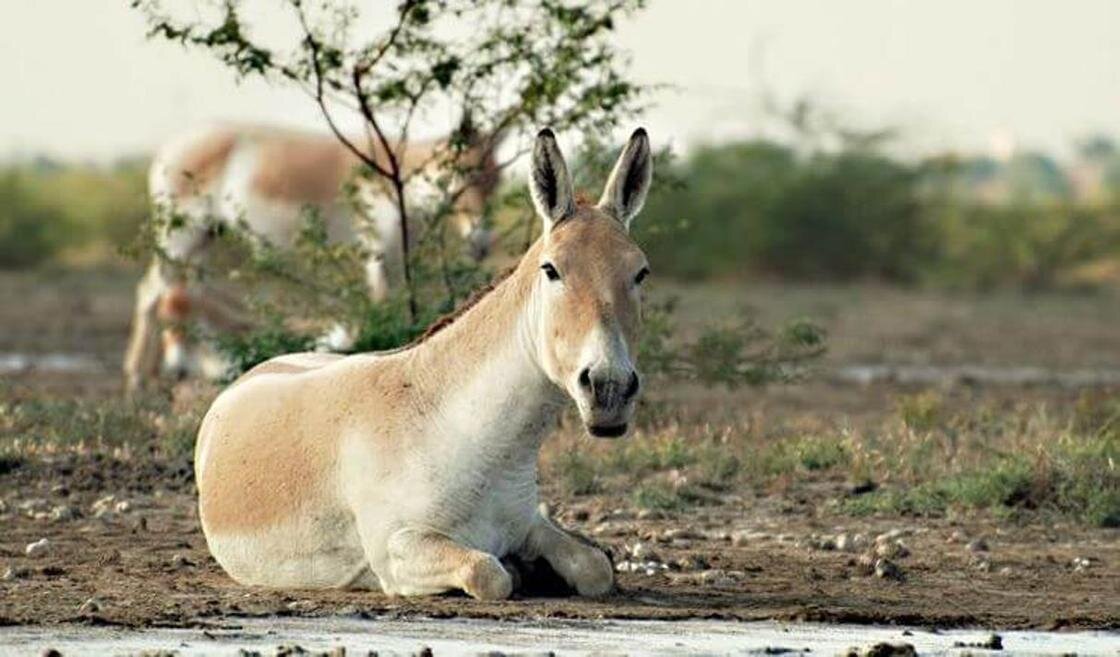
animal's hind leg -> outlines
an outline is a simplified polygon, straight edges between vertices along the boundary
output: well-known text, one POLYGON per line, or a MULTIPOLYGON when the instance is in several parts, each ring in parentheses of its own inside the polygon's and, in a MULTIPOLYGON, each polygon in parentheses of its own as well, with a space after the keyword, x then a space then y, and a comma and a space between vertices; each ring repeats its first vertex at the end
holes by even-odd
POLYGON ((428 595, 456 589, 462 590, 473 597, 482 600, 506 599, 512 593, 512 577, 493 555, 461 545, 445 535, 425 530, 403 529, 393 534, 388 541, 388 556, 390 575, 392 580, 389 592, 405 595, 428 595))

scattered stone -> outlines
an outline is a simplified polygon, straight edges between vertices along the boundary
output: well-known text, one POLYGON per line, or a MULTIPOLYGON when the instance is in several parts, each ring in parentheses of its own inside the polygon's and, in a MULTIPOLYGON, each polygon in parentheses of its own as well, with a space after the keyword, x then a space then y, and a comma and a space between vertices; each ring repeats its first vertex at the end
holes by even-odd
POLYGON ((1009 566, 1004 566, 997 572, 1003 576, 1010 576, 1014 574, 1014 570, 1009 566))
POLYGON ((877 560, 871 553, 866 553, 859 556, 859 557, 854 563, 858 573, 864 576, 869 576, 875 573, 875 564, 877 560))
POLYGON ((956 529, 947 537, 946 542, 953 543, 966 543, 968 539, 967 535, 959 529, 956 529))
POLYGON ((967 543, 967 549, 971 552, 976 553, 989 551, 989 544, 982 538, 977 538, 967 543))
POLYGON ((732 537, 731 532, 724 530, 708 530, 704 532, 705 538, 715 541, 730 541, 732 537))
POLYGON ((627 551, 633 559, 641 561, 662 561, 661 557, 650 547, 648 543, 637 542, 628 547, 627 551))
POLYGON ((802 547, 816 550, 831 551, 838 549, 834 539, 827 536, 811 535, 801 542, 802 547))
POLYGON ((895 581, 902 581, 904 577, 902 570, 890 560, 883 558, 879 558, 874 565, 874 572, 875 576, 881 579, 887 579, 895 581))
POLYGON ((22 513, 32 518, 37 513, 49 512, 51 508, 51 504, 46 498, 30 498, 21 502, 17 505, 17 509, 22 513))
POLYGON ((669 570, 668 564, 658 561, 645 561, 631 560, 627 559, 621 561, 615 565, 615 571, 622 573, 634 573, 645 574, 651 576, 669 570))
POLYGON ((114 510, 118 513, 122 514, 127 513, 132 510, 132 503, 127 500, 121 500, 114 505, 114 510))
POLYGON ((25 553, 27 557, 36 558, 45 555, 49 549, 50 545, 50 540, 43 538, 30 544, 28 544, 25 549, 25 553))
POLYGON ((710 566, 708 562, 702 557, 695 555, 687 555, 676 560, 672 565, 682 571, 700 571, 707 570, 710 566))
POLYGON ((1092 559, 1085 557, 1075 557, 1071 562, 1074 571, 1079 573, 1087 571, 1091 567, 1093 563, 1092 559))
POLYGON ((846 657, 917 657, 917 652, 913 645, 908 643, 891 643, 881 642, 861 651, 857 648, 852 648, 846 653, 846 657))
POLYGON ((671 528, 662 533, 660 538, 660 542, 671 542, 679 539, 696 540, 705 538, 700 534, 692 529, 684 528, 671 528))
POLYGON ((845 532, 836 535, 835 544, 837 550, 845 552, 855 552, 860 550, 866 545, 866 537, 861 534, 852 535, 845 532))
POLYGON ((636 520, 645 520, 664 519, 665 515, 662 511, 653 509, 641 509, 636 515, 636 520))
POLYGON ((102 608, 102 603, 97 597, 91 597, 81 604, 78 609, 78 612, 82 614, 91 614, 99 612, 102 608))
POLYGON ((877 542, 874 551, 876 556, 887 559, 899 559, 904 558, 910 555, 910 550, 903 542, 897 540, 886 542, 877 542))
POLYGON ((591 529, 591 534, 596 535, 608 535, 617 530, 615 528, 608 520, 600 523, 591 529))
POLYGON ((899 539, 907 537, 913 534, 913 529, 897 528, 884 533, 877 535, 875 539, 875 543, 881 543, 897 541, 899 539))
POLYGON ((986 555, 974 556, 970 561, 970 565, 976 570, 983 572, 991 572, 993 567, 991 560, 986 555))
POLYGON ((106 495, 94 502, 91 507, 91 511, 95 517, 100 517, 104 513, 111 510, 116 501, 115 495, 106 495))
POLYGON ((999 634, 991 633, 985 640, 978 642, 966 642, 958 641, 954 642, 953 647, 966 648, 976 648, 992 650, 1003 650, 1002 638, 999 634))
POLYGON ((286 644, 278 647, 276 651, 276 657, 293 657, 297 655, 304 655, 308 654, 308 651, 298 644, 286 644))
POLYGON ((55 522, 61 522, 75 519, 78 515, 75 509, 67 505, 58 505, 51 510, 50 519, 55 522))
POLYGON ((30 569, 14 566, 9 566, 0 578, 0 580, 7 581, 12 581, 25 578, 30 575, 30 569))
POLYGON ((742 530, 738 530, 730 533, 730 538, 734 546, 743 546, 764 541, 770 539, 770 535, 764 532, 742 530))
POLYGON ((699 574, 700 583, 711 586, 727 588, 733 586, 744 578, 744 574, 737 571, 728 571, 720 569, 708 569, 699 574))
POLYGON ((176 569, 191 568, 195 567, 198 565, 183 554, 175 554, 170 561, 171 566, 176 569))

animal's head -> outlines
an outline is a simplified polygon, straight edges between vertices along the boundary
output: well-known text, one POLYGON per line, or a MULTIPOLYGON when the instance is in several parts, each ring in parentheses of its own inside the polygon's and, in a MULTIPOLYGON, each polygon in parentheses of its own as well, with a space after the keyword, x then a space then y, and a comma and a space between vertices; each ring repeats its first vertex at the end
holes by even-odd
POLYGON ((599 437, 617 437, 626 433, 642 385, 635 361, 641 318, 641 287, 649 272, 647 258, 629 236, 629 225, 644 203, 652 179, 652 161, 648 138, 643 128, 634 132, 621 154, 596 205, 582 205, 576 201, 569 172, 552 131, 545 129, 538 134, 532 157, 530 188, 533 202, 545 225, 539 252, 538 307, 540 314, 539 357, 547 376, 571 396, 589 433, 599 437))
POLYGON ((501 170, 496 154, 497 149, 504 140, 506 131, 499 130, 489 134, 483 134, 475 128, 468 112, 458 130, 459 137, 467 144, 458 158, 457 166, 463 171, 461 190, 454 204, 452 222, 465 242, 468 255, 477 262, 488 256, 493 244, 493 232, 485 222, 486 206, 500 184, 501 170))

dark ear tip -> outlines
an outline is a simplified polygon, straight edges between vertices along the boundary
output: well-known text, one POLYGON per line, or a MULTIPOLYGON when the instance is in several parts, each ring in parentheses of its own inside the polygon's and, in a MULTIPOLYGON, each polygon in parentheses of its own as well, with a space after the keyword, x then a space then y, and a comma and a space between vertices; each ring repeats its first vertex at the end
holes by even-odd
POLYGON ((632 133, 631 139, 640 138, 638 137, 644 138, 648 138, 648 134, 644 127, 639 127, 632 133))
POLYGON ((538 139, 543 138, 555 139, 555 136, 553 132, 549 127, 545 127, 538 132, 537 137, 538 139))

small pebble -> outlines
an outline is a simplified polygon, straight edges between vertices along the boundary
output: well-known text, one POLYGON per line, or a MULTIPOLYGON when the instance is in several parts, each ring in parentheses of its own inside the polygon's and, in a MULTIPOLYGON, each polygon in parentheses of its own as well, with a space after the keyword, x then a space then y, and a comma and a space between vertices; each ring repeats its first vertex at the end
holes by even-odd
POLYGON ((629 547, 628 552, 633 559, 641 561, 661 561, 661 557, 650 547, 648 543, 637 542, 629 547))
POLYGON ((183 568, 194 567, 198 564, 196 564, 184 555, 180 554, 175 554, 170 561, 171 566, 178 569, 183 568))
POLYGON ((50 540, 43 538, 26 546, 25 551, 26 556, 34 558, 42 556, 46 554, 50 545, 50 540))
POLYGON ((718 569, 710 569, 702 572, 699 575, 700 582, 707 585, 726 588, 733 586, 743 578, 743 574, 736 571, 729 571, 718 569))
POLYGON ((770 539, 770 535, 764 532, 742 530, 738 530, 731 533, 730 537, 733 545, 738 546, 744 546, 764 541, 770 539))
POLYGON ((703 536, 696 531, 686 528, 671 528, 662 533, 661 538, 663 541, 668 542, 678 539, 689 539, 694 540, 703 538, 703 536))
POLYGON ((68 521, 77 517, 77 513, 72 507, 65 505, 58 505, 53 508, 50 514, 50 520, 57 522, 68 521))
POLYGON ((903 574, 900 568, 895 564, 887 559, 880 558, 875 562, 874 571, 875 576, 881 579, 888 579, 900 582, 903 578, 903 574))
POLYGON ((990 549, 988 543, 982 538, 977 538, 967 543, 967 549, 972 552, 976 553, 981 552, 986 552, 990 549))
POLYGON ((877 543, 874 549, 876 556, 887 559, 898 559, 907 557, 910 553, 909 549, 905 544, 900 541, 893 541, 889 542, 881 542, 877 543))
POLYGON ((13 581, 17 579, 21 579, 27 577, 30 573, 29 569, 13 566, 9 566, 0 578, 4 581, 13 581))

